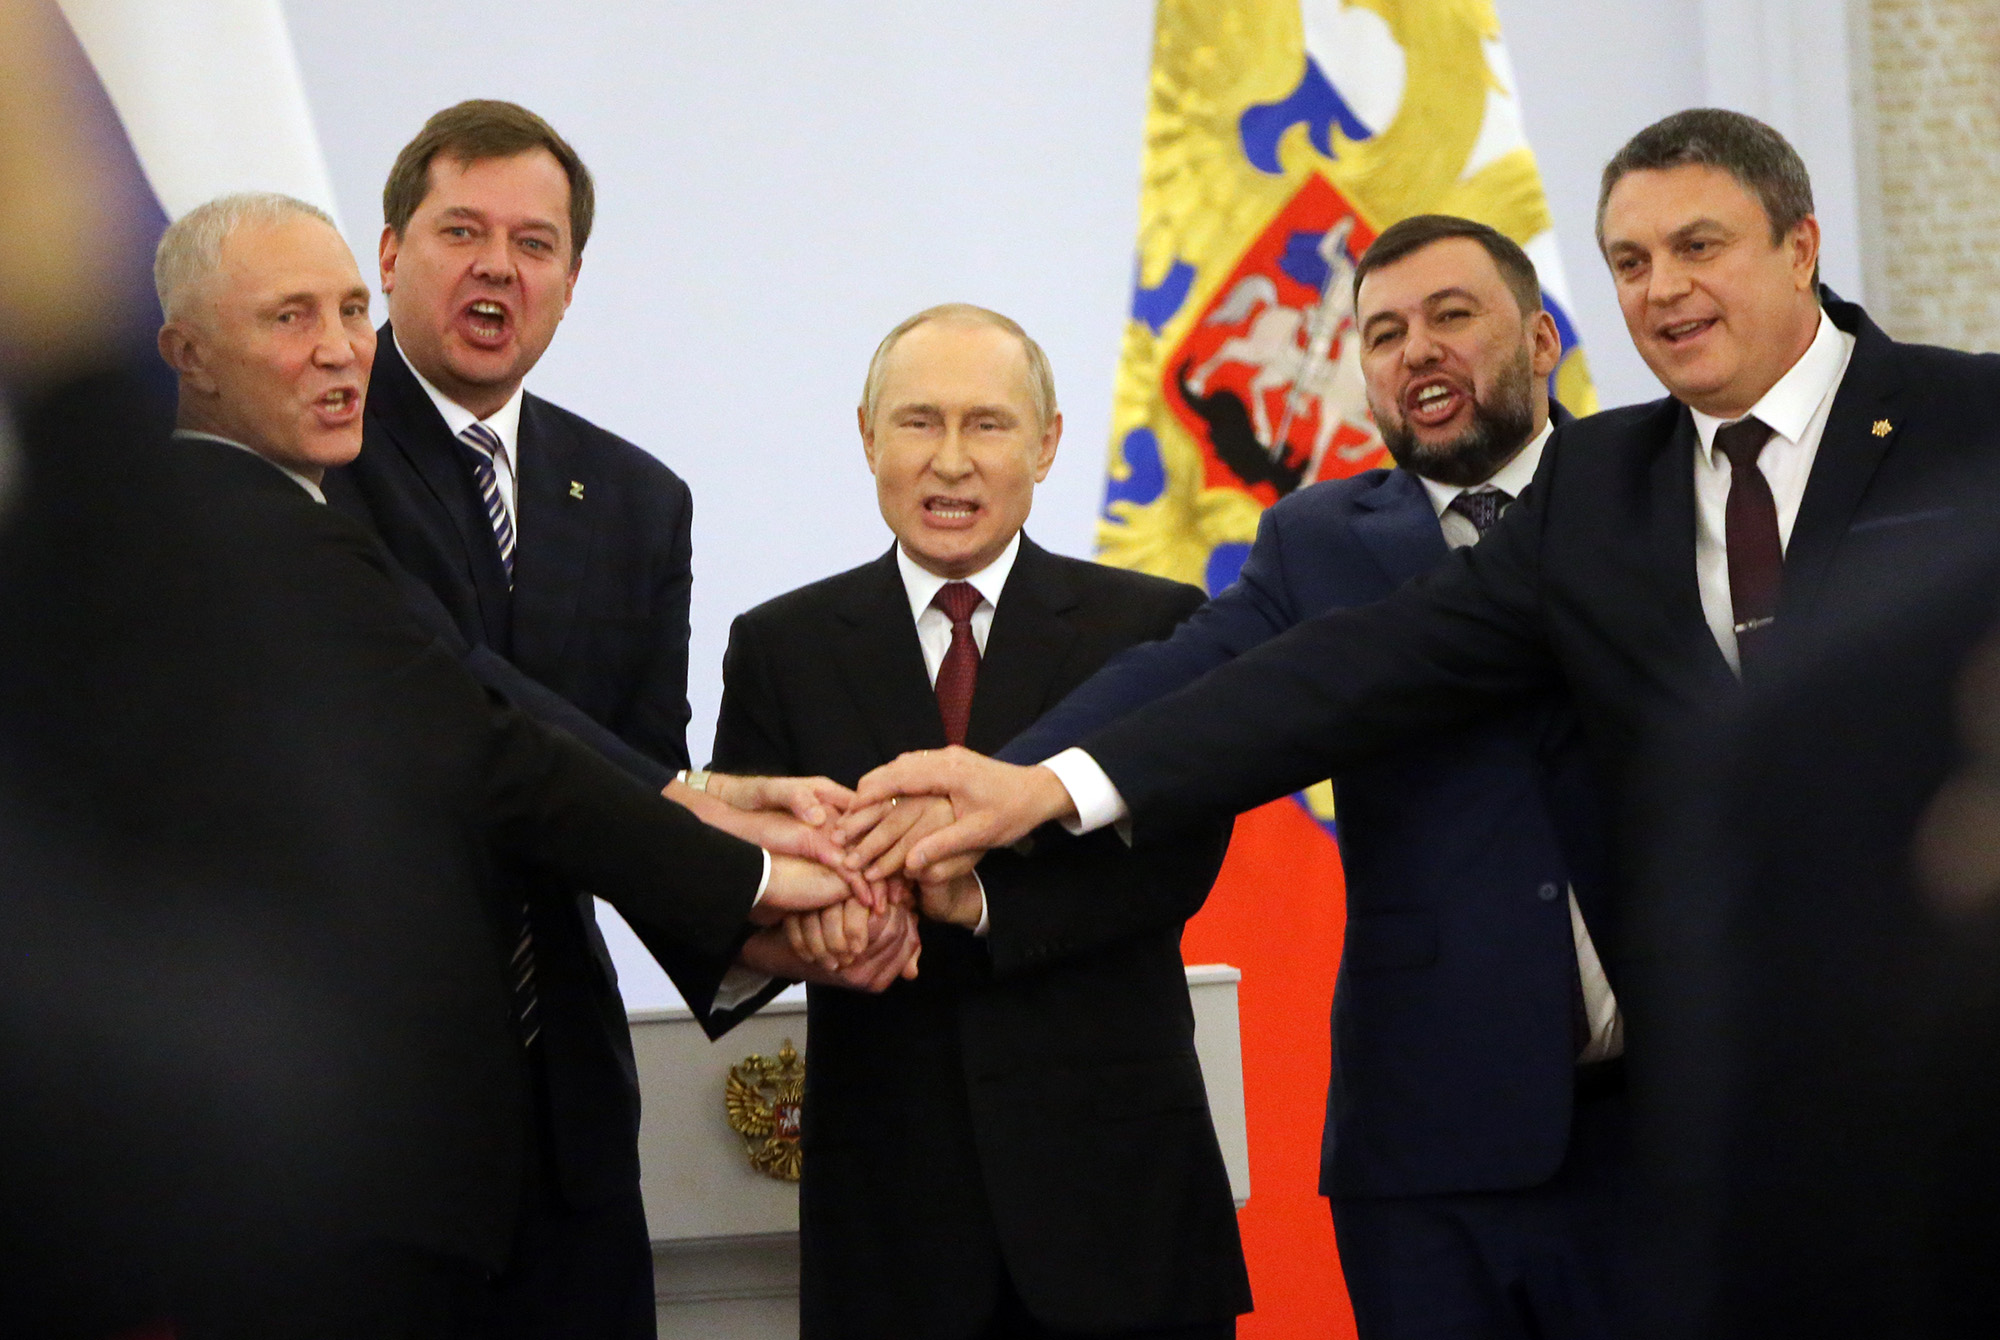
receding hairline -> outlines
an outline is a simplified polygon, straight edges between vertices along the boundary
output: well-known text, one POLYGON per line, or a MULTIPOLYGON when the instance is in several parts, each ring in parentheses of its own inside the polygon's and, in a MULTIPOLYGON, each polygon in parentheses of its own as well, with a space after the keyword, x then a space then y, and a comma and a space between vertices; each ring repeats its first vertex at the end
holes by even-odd
MULTIPOLYGON (((229 243, 248 228, 277 229, 303 220, 317 224, 331 234, 352 264, 353 256, 330 213, 299 198, 273 192, 240 192, 214 198, 189 211, 165 230, 154 257, 155 288, 164 319, 170 322, 189 318, 188 305, 198 293, 211 288, 223 269, 224 252, 229 243)), ((357 291, 367 292, 364 280, 357 291)))
POLYGON ((970 303, 945 303, 923 310, 900 322, 884 337, 871 358, 859 407, 865 428, 871 433, 881 408, 881 397, 887 375, 889 358, 907 335, 924 326, 947 325, 963 329, 984 327, 997 330, 1012 337, 1023 358, 1023 381, 1038 432, 1046 432, 1059 413, 1051 369, 1045 353, 1018 323, 1001 313, 970 303))

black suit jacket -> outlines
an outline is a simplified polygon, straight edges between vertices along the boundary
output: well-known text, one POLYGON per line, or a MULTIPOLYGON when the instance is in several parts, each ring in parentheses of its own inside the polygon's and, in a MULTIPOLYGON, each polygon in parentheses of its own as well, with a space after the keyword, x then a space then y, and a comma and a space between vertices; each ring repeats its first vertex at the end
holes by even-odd
MULTIPOLYGON (((994 852, 979 868, 989 897, 990 935, 983 943, 961 928, 927 924, 920 977, 875 997, 812 987, 802 1200, 803 1333, 812 1337, 967 1334, 992 1310, 1001 1263, 1035 1316, 1060 1330, 1116 1330, 1226 1318, 1248 1308, 1249 1296, 1228 1183, 1207 1110, 1178 945, 1182 923, 1203 903, 1226 846, 1227 827, 1211 821, 1188 828, 1151 852, 1131 853, 1110 833, 1079 841, 1050 830, 1036 858, 994 852)), ((909 749, 943 747, 943 730, 893 551, 874 562, 783 596, 738 618, 732 630, 716 744, 717 765, 737 771, 825 774, 845 784, 909 749)), ((1202 601, 1193 588, 1048 554, 1025 538, 995 614, 972 708, 967 745, 995 750, 1122 648, 1166 634, 1202 601)))
MULTIPOLYGON (((1694 562, 1693 420, 1679 401, 1669 399, 1595 415, 1557 429, 1531 487, 1479 545, 1451 553, 1439 567, 1378 604, 1314 618, 1084 741, 1130 806, 1138 839, 1203 816, 1241 810, 1556 686, 1571 694, 1617 812, 1659 734, 1739 690, 1701 612, 1694 562)), ((1780 661, 1786 640, 1843 609, 1868 604, 1907 581, 1961 533, 1990 525, 2000 456, 2000 359, 1892 342, 1854 306, 1825 295, 1828 312, 1858 340, 1830 414, 1787 551, 1777 627, 1780 661)), ((1610 903, 1611 934, 1598 942, 1615 980, 1627 946, 1610 903)), ((1625 999, 1630 1040, 1643 1040, 1640 1002, 1625 999)), ((1614 827, 1614 850, 1627 848, 1623 816, 1614 827)))
MULTIPOLYGON (((113 1241, 160 1247, 202 1278, 279 1239, 296 1245, 385 1238, 498 1268, 505 1260, 520 1199, 528 1089, 506 972, 519 906, 496 889, 494 864, 531 864, 610 897, 649 943, 724 954, 740 932, 763 866, 757 849, 709 829, 568 738, 495 703, 404 610, 378 542, 256 456, 216 442, 93 440, 89 394, 55 411, 11 531, 0 617, 10 649, 0 683, 6 776, 52 834, 62 833, 115 867, 112 946, 154 958, 157 969, 64 1059, 105 1086, 78 1101, 110 1131, 136 1133, 129 1150, 72 1122, 42 1147, 72 1195, 98 1201, 113 1241), (178 1250, 183 1237, 232 1259, 178 1250), (169 1100, 128 1111, 133 1092, 169 1100)), ((88 959, 74 969, 80 990, 95 991, 88 959)))
POLYGON ((1918 835, 1937 816, 1959 860, 1990 873, 1994 825, 1996 613, 2000 613, 2000 551, 1991 535, 1961 560, 1925 565, 1890 602, 1846 615, 1690 738, 1658 779, 1637 911, 1655 955, 1645 974, 1670 1026, 1654 1044, 1649 1098, 1668 1198, 1655 1212, 1675 1266, 1702 1287, 1671 1289, 1653 1309, 1661 1336, 1974 1337, 1999 1331, 2000 1071, 1992 1062, 2000 1032, 2000 900, 1956 904, 1933 896, 1919 876, 1918 835), (1954 800, 1939 797, 1955 773, 1954 800))
MULTIPOLYGON (((353 465, 328 473, 328 500, 371 526, 397 559, 407 602, 480 680, 524 711, 567 730, 656 790, 688 763, 685 742, 691 500, 686 484, 647 452, 538 397, 524 394, 517 459, 517 550, 511 591, 468 458, 393 342, 393 329, 383 326, 369 390, 363 451, 353 465)), ((574 1205, 634 1195, 637 1182, 638 1088, 628 1029, 613 967, 595 922, 589 891, 516 871, 534 926, 552 1138, 562 1190, 574 1205)), ((728 963, 675 950, 661 960, 683 995, 712 1030, 705 1009, 728 963)))

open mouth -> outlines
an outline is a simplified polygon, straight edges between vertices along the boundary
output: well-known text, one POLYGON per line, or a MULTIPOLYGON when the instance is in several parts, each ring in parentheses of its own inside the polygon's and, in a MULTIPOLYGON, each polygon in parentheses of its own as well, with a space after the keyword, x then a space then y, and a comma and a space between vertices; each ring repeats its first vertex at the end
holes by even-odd
POLYGON ((362 400, 360 389, 352 386, 332 388, 313 401, 316 414, 324 423, 337 426, 351 421, 360 411, 362 400))
POLYGON ((504 304, 490 299, 480 299, 468 304, 462 314, 461 325, 464 332, 474 343, 491 345, 504 342, 510 323, 510 314, 504 304))
POLYGON ((983 509, 977 501, 939 496, 932 496, 925 499, 923 505, 926 516, 934 523, 950 527, 969 525, 983 509))
POLYGON ((1452 381, 1442 378, 1432 378, 1413 383, 1405 392, 1403 406, 1406 418, 1413 424, 1428 427, 1439 426, 1452 420, 1470 400, 1469 392, 1452 381))
POLYGON ((1716 324, 1716 318, 1706 318, 1671 323, 1657 328, 1658 335, 1662 343, 1677 347, 1689 344, 1716 324))

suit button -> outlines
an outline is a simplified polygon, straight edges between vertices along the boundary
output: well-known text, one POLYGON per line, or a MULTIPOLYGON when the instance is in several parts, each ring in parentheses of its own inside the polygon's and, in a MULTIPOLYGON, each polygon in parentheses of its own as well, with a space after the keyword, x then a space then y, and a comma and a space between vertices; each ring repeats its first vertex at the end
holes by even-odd
POLYGON ((1559 895, 1559 888, 1553 883, 1543 883, 1537 890, 1537 897, 1542 901, 1546 902, 1555 901, 1559 895))

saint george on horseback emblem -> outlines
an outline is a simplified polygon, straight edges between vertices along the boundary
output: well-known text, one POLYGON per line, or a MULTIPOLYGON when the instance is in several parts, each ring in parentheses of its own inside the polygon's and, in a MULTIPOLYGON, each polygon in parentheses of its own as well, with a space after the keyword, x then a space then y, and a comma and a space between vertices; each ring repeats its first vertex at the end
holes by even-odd
POLYGON ((1162 393, 1179 420, 1205 448, 1206 486, 1246 488, 1266 505, 1309 482, 1354 474, 1376 463, 1383 450, 1368 413, 1353 302, 1355 261, 1375 236, 1347 201, 1323 177, 1313 175, 1256 239, 1163 367, 1162 393))

